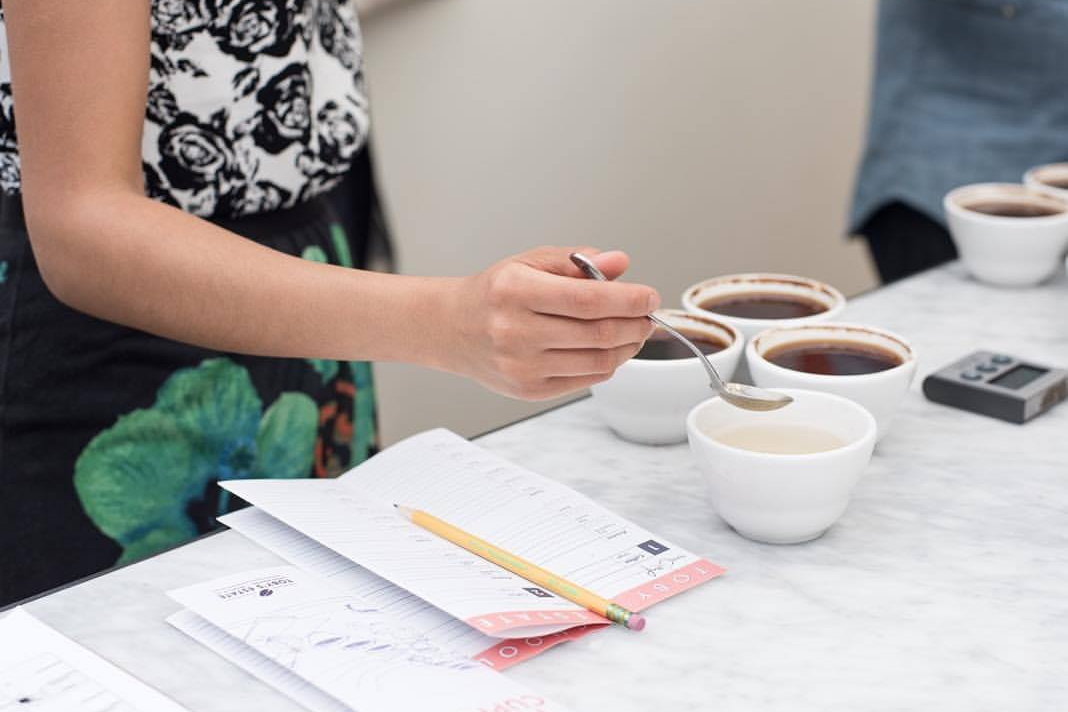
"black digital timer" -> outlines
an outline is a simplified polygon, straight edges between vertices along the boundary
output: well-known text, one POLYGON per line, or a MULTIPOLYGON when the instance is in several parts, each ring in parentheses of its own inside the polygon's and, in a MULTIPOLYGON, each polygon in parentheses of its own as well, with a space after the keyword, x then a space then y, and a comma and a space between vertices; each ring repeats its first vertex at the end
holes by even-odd
POLYGON ((1016 423, 1023 423, 1048 410, 1068 397, 1068 371, 1029 363, 1004 354, 980 351, 963 358, 928 376, 923 383, 923 392, 929 400, 1016 423))

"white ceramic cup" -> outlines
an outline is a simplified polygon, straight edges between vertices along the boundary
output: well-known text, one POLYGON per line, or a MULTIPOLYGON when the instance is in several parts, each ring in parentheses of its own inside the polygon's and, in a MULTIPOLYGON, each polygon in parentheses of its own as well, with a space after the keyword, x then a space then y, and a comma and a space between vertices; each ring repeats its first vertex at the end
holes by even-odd
POLYGON ((769 327, 795 325, 820 322, 832 319, 845 307, 846 299, 837 289, 822 282, 798 276, 770 273, 744 273, 711 278, 690 286, 682 295, 682 306, 689 312, 728 323, 736 327, 748 338, 769 327), (738 295, 750 295, 768 294, 799 297, 825 306, 826 310, 809 316, 786 319, 759 319, 730 316, 703 309, 700 305, 708 299, 738 295))
POLYGON ((1034 190, 1051 195, 1063 201, 1068 202, 1068 189, 1060 188, 1050 184, 1052 182, 1068 184, 1068 163, 1056 163, 1033 167, 1024 174, 1023 181, 1026 186, 1034 190))
POLYGON ((1068 204, 1046 192, 1040 192, 1021 185, 1001 183, 988 183, 964 186, 949 192, 943 201, 950 232, 964 264, 977 279, 1000 286, 1030 286, 1040 283, 1057 271, 1068 244, 1068 204), (987 201, 1042 205, 1060 211, 1054 215, 1039 217, 1012 217, 989 215, 967 208, 987 201))
MULTIPOLYGON (((684 442, 686 438, 686 415, 694 405, 710 396, 709 377, 696 356, 682 359, 658 360, 633 358, 619 367, 610 379, 591 387, 594 406, 608 426, 624 439, 644 444, 668 444, 684 442)), ((721 321, 690 314, 682 310, 662 309, 655 313, 674 328, 703 335, 709 339, 726 345, 723 350, 707 356, 723 380, 731 379, 742 355, 744 339, 738 330, 721 321)))
POLYGON ((829 323, 769 329, 752 338, 746 348, 746 360, 754 385, 764 388, 804 388, 839 395, 853 400, 871 412, 877 422, 877 442, 884 436, 895 413, 914 378, 917 364, 916 352, 904 338, 886 330, 859 324, 829 323), (838 375, 814 374, 782 367, 766 359, 765 354, 786 344, 808 342, 844 342, 863 344, 893 353, 902 363, 883 371, 868 374, 838 375))
POLYGON ((744 411, 716 398, 701 403, 692 410, 687 419, 687 430, 691 449, 709 484, 714 510, 739 534, 755 541, 777 544, 799 543, 819 537, 839 519, 846 509, 853 489, 869 462, 875 442, 876 424, 870 412, 848 399, 831 394, 803 390, 780 389, 796 399, 788 407, 768 412, 744 411), (716 439, 716 435, 736 427, 759 424, 800 425, 822 429, 838 437, 846 444, 835 449, 809 454, 769 454, 729 446, 716 439))

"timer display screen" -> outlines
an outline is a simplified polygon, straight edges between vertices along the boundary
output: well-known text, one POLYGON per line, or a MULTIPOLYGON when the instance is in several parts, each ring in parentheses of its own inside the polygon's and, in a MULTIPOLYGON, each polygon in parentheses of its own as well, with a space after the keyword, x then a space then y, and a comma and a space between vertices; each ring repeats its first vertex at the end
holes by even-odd
POLYGON ((1025 365, 1019 365, 989 382, 989 384, 1012 390, 1017 390, 1027 385, 1048 372, 1048 370, 1025 365))

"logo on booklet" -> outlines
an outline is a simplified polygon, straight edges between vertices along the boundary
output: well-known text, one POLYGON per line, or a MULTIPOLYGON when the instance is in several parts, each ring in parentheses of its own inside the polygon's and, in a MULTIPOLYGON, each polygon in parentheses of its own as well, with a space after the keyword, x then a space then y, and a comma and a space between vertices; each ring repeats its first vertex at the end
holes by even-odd
POLYGON ((524 590, 539 598, 547 598, 552 597, 554 595, 542 589, 535 587, 528 587, 523 589, 524 590))
POLYGON ((669 550, 670 548, 654 540, 648 540, 638 545, 638 547, 655 556, 660 554, 669 550))
POLYGON ((252 595, 257 595, 263 597, 272 595, 277 589, 293 585, 293 580, 286 576, 275 576, 244 582, 213 591, 220 600, 229 600, 241 598, 252 595))

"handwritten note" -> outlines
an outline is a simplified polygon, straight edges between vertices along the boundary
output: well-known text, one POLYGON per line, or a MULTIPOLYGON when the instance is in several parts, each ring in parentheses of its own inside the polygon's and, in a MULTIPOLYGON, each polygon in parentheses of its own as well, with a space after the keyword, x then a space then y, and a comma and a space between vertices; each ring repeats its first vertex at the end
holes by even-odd
POLYGON ((185 712, 183 708, 148 686, 38 620, 23 608, 16 608, 0 620, 0 710, 24 712, 185 712))

